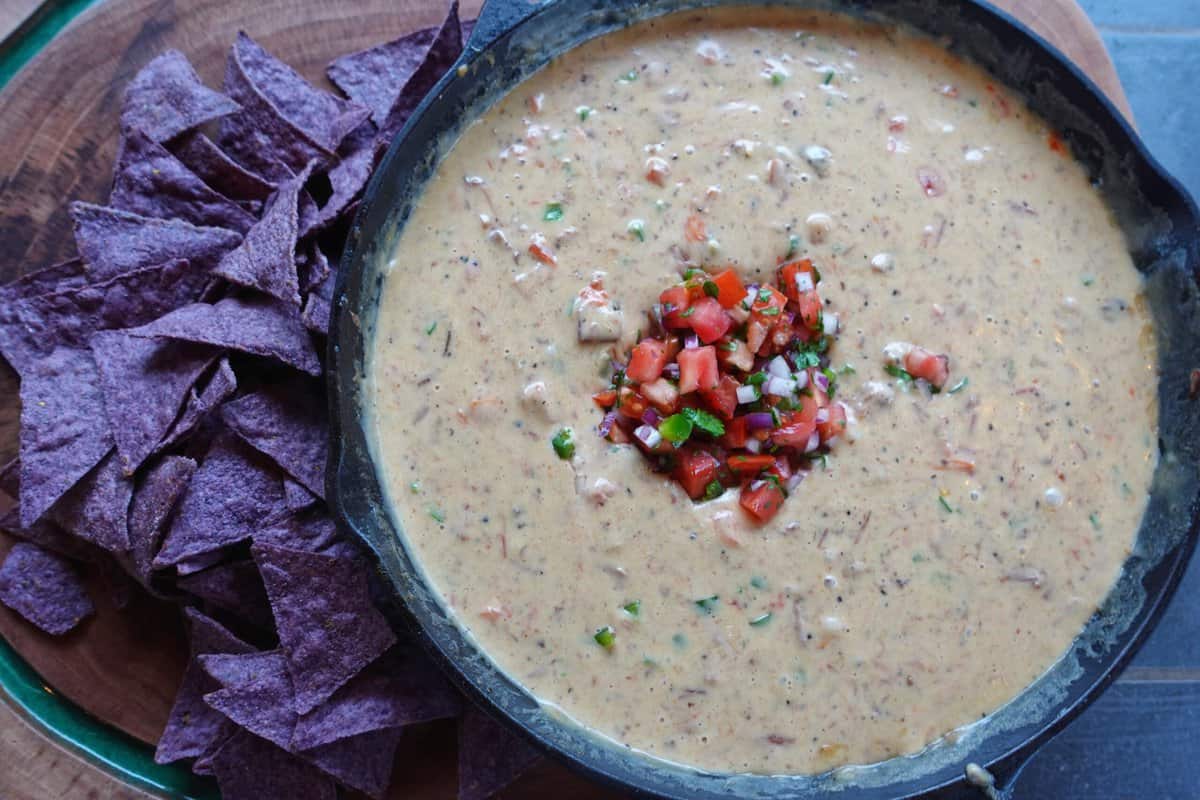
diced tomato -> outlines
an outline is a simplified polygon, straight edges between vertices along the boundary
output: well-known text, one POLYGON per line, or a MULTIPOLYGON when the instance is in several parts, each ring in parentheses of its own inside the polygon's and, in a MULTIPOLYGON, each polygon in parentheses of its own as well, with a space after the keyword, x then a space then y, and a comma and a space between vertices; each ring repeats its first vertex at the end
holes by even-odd
POLYGON ((921 347, 914 347, 905 357, 904 362, 905 370, 915 377, 926 380, 936 389, 941 389, 949 378, 949 361, 948 356, 935 354, 921 347))
POLYGON ((775 322, 772 318, 783 312, 788 298, 773 287, 766 286, 760 289, 751 308, 752 313, 764 316, 770 322, 775 322))
POLYGON ((723 308, 729 309, 737 305, 745 298, 747 291, 742 281, 734 269, 730 268, 711 276, 711 281, 716 284, 718 291, 717 300, 723 308))
POLYGON ((667 347, 666 343, 652 338, 646 338, 633 348, 630 360, 625 373, 628 379, 642 383, 649 383, 657 380, 668 362, 667 347))
POLYGON ((644 383, 639 387, 639 391, 656 410, 665 415, 671 414, 678 410, 679 404, 679 390, 665 377, 661 377, 649 383, 644 383))
POLYGON ((783 457, 776 457, 773 465, 766 470, 766 473, 773 476, 781 482, 781 485, 786 483, 793 473, 791 466, 787 459, 783 457))
POLYGON ((752 318, 747 324, 747 346, 751 353, 758 353, 766 341, 770 332, 770 324, 758 318, 752 318))
POLYGON ((810 387, 804 391, 810 391, 814 394, 801 394, 800 399, 801 406, 799 410, 792 412, 788 417, 787 421, 798 420, 809 422, 814 422, 818 411, 822 407, 821 402, 821 398, 816 397, 816 393, 825 394, 811 386, 811 379, 810 381, 810 387))
POLYGON ((719 363, 727 369, 731 368, 746 372, 752 370, 754 362, 754 355, 745 342, 739 339, 727 339, 717 344, 717 354, 719 363))
POLYGON ((691 498, 696 499, 703 496, 708 485, 716 479, 719 463, 715 457, 706 451, 686 447, 677 452, 676 465, 673 476, 688 494, 691 498))
POLYGON ((733 473, 740 476, 752 476, 757 475, 762 471, 775 465, 775 457, 767 454, 756 455, 752 454, 736 454, 728 458, 727 463, 733 473))
POLYGON ((645 176, 647 180, 660 186, 664 186, 670 171, 669 163, 660 157, 650 157, 645 164, 645 176))
POLYGON ((822 325, 822 311, 823 305, 819 294, 815 290, 801 293, 796 301, 800 319, 803 325, 810 330, 818 330, 822 325))
POLYGON ((705 242, 708 238, 705 221, 699 215, 690 215, 685 223, 685 237, 688 241, 695 242, 705 242))
POLYGON ((771 481, 751 482, 741 490, 740 505, 759 523, 766 523, 778 513, 785 499, 782 490, 771 481))
POLYGON ((716 386, 711 389, 700 389, 701 395, 711 410, 727 420, 732 419, 738 403, 736 393, 741 384, 729 375, 722 375, 716 386))
POLYGON ((795 337, 795 331, 790 314, 781 315, 779 321, 770 329, 769 339, 771 346, 771 352, 776 353, 780 353, 784 352, 789 344, 795 337))
POLYGON ((732 325, 732 321, 718 301, 706 296, 694 302, 688 312, 687 322, 705 344, 710 344, 723 337, 732 325))
POLYGON ((747 435, 746 421, 744 417, 738 417, 726 423, 725 427, 726 429, 725 433, 719 440, 722 446, 731 449, 737 449, 745 447, 747 435))
POLYGON ((616 444, 627 444, 631 442, 631 437, 623 428, 615 424, 610 429, 608 435, 608 440, 616 444))
POLYGON ((805 291, 815 289, 817 282, 817 271, 810 258, 785 263, 779 269, 780 284, 787 297, 793 301, 798 301, 799 296, 805 291), (807 275, 811 285, 803 290, 799 288, 797 281, 798 275, 807 275))
POLYGON ((794 415, 786 424, 778 428, 771 433, 771 439, 776 445, 792 447, 803 453, 812 434, 816 429, 815 421, 802 419, 794 415))
POLYGON ((827 421, 818 424, 817 428, 822 442, 826 442, 843 434, 847 425, 847 416, 845 408, 842 403, 833 403, 827 407, 828 415, 827 421))
POLYGON ((527 251, 538 261, 549 266, 557 266, 557 260, 553 252, 546 246, 544 237, 536 236, 532 239, 527 251))
POLYGON ((682 350, 677 357, 680 368, 680 376, 679 387, 680 394, 687 394, 702 388, 711 388, 717 385, 719 378, 719 370, 716 357, 716 352, 713 346, 709 345, 697 348, 682 350))
POLYGON ((616 409, 619 414, 633 420, 640 421, 648 406, 647 400, 629 387, 622 387, 618 393, 618 401, 616 409))
POLYGON ((617 398, 616 390, 610 389, 594 394, 592 399, 600 408, 606 410, 612 407, 615 403, 617 398))
POLYGON ((690 300, 687 287, 681 286, 673 286, 660 294, 664 323, 669 328, 685 328, 689 327, 688 319, 681 315, 690 307, 690 300))

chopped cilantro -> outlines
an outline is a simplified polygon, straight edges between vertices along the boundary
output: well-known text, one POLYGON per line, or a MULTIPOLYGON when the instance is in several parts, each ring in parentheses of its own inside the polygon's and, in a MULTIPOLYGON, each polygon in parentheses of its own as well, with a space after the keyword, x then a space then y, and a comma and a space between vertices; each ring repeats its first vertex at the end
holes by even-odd
POLYGON ((693 423, 691 419, 683 414, 674 414, 661 421, 658 428, 659 433, 666 439, 675 444, 681 444, 689 438, 693 429, 693 423))
POLYGON ((768 379, 767 373, 762 371, 752 374, 747 378, 746 383, 750 385, 760 386, 766 383, 768 379))
POLYGON ((1101 530, 1101 526, 1099 520, 1097 512, 1092 512, 1089 516, 1089 520, 1095 530, 1097 531, 1101 530))
POLYGON ((560 459, 567 460, 571 459, 575 452, 575 444, 573 438, 573 431, 569 428, 563 428, 554 435, 551 441, 553 449, 560 459))
POLYGON ((949 513, 953 513, 955 511, 948 502, 944 496, 939 495, 938 500, 939 503, 944 510, 949 513))
POLYGON ((969 383, 969 379, 966 377, 964 377, 959 381, 950 389, 948 391, 949 394, 954 394, 958 392, 967 387, 969 383))
POLYGON ((547 204, 543 216, 544 221, 556 222, 563 219, 564 213, 561 203, 555 202, 547 204))
POLYGON ((1094 276, 1090 275, 1084 275, 1081 280, 1083 286, 1088 287, 1092 286, 1095 282, 1094 276))
POLYGON ((911 559, 913 563, 922 563, 928 560, 923 553, 918 552, 913 554, 911 559))
POLYGON ((415 494, 420 492, 421 488, 421 483, 418 479, 409 484, 410 491, 415 494))
POLYGON ((769 611, 750 620, 749 621, 749 625, 757 627, 764 625, 772 619, 772 613, 769 611))
POLYGON ((585 105, 580 105, 575 110, 580 121, 586 121, 593 111, 593 109, 585 105))
POLYGON ((798 252, 801 242, 800 237, 796 234, 790 234, 788 238, 789 242, 788 248, 785 254, 785 258, 789 259, 798 252))
POLYGON ((829 85, 835 77, 835 73, 832 71, 828 71, 825 76, 823 82, 824 85, 829 85))
POLYGON ((778 316, 781 312, 781 308, 773 306, 761 310, 760 313, 765 316, 778 316))
POLYGON ((848 362, 836 371, 839 375, 858 374, 855 367, 852 363, 848 362))
POLYGON ((722 421, 713 415, 700 409, 688 407, 683 409, 681 413, 698 429, 713 436, 722 436, 725 432, 725 427, 722 421))
POLYGON ((625 612, 632 617, 640 617, 640 600, 636 600, 628 603, 622 607, 625 612))
POLYGON ((802 369, 819 366, 820 358, 818 354, 810 350, 798 350, 794 359, 797 369, 802 369))
POLYGON ((686 647, 688 642, 686 636, 682 633, 677 633, 672 636, 672 641, 676 647, 682 649, 686 647))
POLYGON ((429 508, 429 514, 434 520, 440 524, 445 522, 445 516, 443 512, 436 508, 429 508))
POLYGON ((714 282, 705 280, 703 284, 703 292, 709 297, 715 298, 719 296, 720 292, 718 285, 714 282))
POLYGON ((778 86, 782 84, 785 81, 786 77, 782 72, 778 71, 773 71, 770 76, 770 80, 773 85, 778 86))
POLYGON ((724 488, 720 482, 716 480, 712 480, 706 487, 703 497, 706 501, 715 499, 724 493, 724 488))
POLYGON ((885 366, 885 371, 890 375, 898 379, 903 383, 910 384, 915 380, 913 376, 901 367, 895 364, 889 364, 885 366))
POLYGON ((735 352, 738 350, 738 346, 737 342, 732 339, 719 345, 720 349, 721 349, 727 352, 735 352))
POLYGON ((755 588, 762 590, 767 588, 767 584, 766 579, 760 576, 752 576, 749 583, 755 588))
POLYGON ((714 612, 716 605, 719 600, 719 596, 714 595, 708 597, 702 598, 694 601, 695 605, 702 611, 708 614, 712 614, 714 612))
POLYGON ((695 313, 696 307, 692 306, 680 314, 680 318, 686 318, 691 316, 695 313))
POLYGON ((596 631, 593 637, 596 643, 607 650, 611 650, 614 646, 615 642, 615 630, 610 626, 604 626, 596 631))
POLYGON ((625 83, 630 83, 636 81, 638 78, 638 72, 636 68, 630 70, 618 78, 619 81, 625 83))
POLYGON ((772 296, 771 289, 764 287, 759 289, 757 296, 758 302, 764 303, 769 302, 772 296))
POLYGON ((627 225, 627 232, 640 242, 645 242, 645 230, 643 220, 639 219, 632 219, 627 225))
POLYGON ((822 374, 825 376, 829 383, 827 394, 829 398, 834 398, 837 388, 837 381, 838 377, 836 372, 827 367, 822 370, 822 374))
POLYGON ((683 275, 685 282, 691 280, 695 277, 705 274, 703 270, 698 269, 694 268, 688 268, 683 275))
POLYGON ((437 327, 437 321, 435 320, 426 327, 425 330, 426 335, 432 335, 435 331, 437 327))

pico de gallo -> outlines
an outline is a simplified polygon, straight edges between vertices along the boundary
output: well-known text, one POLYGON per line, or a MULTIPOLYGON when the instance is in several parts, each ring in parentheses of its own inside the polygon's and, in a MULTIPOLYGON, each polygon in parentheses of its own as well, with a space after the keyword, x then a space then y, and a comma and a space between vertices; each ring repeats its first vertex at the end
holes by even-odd
POLYGON ((848 407, 835 400, 837 377, 828 359, 839 330, 838 315, 826 310, 819 293, 820 272, 809 258, 783 263, 777 270, 777 283, 745 284, 733 267, 714 272, 690 268, 681 282, 664 290, 649 314, 651 329, 632 349, 625 362, 614 362, 611 386, 593 397, 604 414, 598 433, 614 443, 637 445, 655 470, 671 476, 694 501, 710 501, 735 488, 740 492, 740 505, 753 521, 765 523, 774 517, 814 465, 824 459, 848 429, 848 407))

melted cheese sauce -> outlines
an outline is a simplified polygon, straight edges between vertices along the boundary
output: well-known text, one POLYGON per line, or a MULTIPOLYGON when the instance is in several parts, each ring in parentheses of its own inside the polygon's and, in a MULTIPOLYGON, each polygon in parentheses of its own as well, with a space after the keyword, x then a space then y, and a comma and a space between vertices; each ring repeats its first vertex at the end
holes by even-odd
POLYGON ((376 454, 407 542, 460 623, 499 665, 541 699, 601 734, 657 756, 712 770, 803 774, 910 753, 1002 706, 1059 658, 1111 586, 1132 543, 1155 462, 1154 346, 1136 272, 1119 231, 1086 176, 1043 123, 981 71, 914 35, 834 17, 743 11, 672 16, 590 42, 549 65, 469 127, 427 188, 400 241, 386 285, 369 370, 376 454), (629 446, 611 446, 594 433, 600 416, 589 396, 607 386, 609 356, 634 342, 646 310, 687 264, 737 265, 748 282, 768 278, 788 250, 814 258, 824 275, 821 292, 843 323, 832 366, 844 369, 837 396, 857 411, 856 435, 804 481, 769 526, 754 527, 737 507, 737 493, 696 505, 629 446), (955 392, 931 396, 884 373, 882 350, 897 340, 949 354, 955 392), (621 343, 581 342, 573 300, 597 272, 621 309, 621 343), (575 432, 575 458, 558 459, 549 440, 565 425, 575 432), (683 232, 691 215, 704 219, 708 241, 689 242, 683 232), (615 630, 615 647, 600 648, 592 635, 606 624, 615 630), (531 242, 554 253, 554 268, 529 256, 531 242), (645 178, 650 159, 665 174, 661 187, 645 178))

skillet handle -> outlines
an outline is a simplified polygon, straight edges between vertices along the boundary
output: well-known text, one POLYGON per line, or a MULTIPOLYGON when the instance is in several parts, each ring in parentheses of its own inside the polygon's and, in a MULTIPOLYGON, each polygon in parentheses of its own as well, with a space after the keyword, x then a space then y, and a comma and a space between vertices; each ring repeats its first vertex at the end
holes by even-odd
POLYGON ((472 53, 477 53, 489 47, 497 40, 538 11, 550 4, 555 0, 486 0, 464 49, 472 53))

